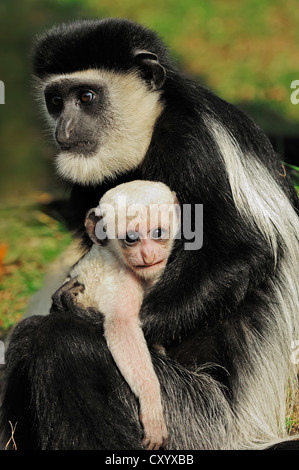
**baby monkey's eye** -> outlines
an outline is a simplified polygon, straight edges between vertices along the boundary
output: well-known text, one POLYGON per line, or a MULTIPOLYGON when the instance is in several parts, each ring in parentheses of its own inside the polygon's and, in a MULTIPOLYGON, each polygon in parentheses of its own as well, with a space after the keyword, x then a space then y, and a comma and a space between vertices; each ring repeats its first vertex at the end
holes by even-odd
POLYGON ((162 228, 159 227, 155 229, 151 232, 151 234, 150 238, 153 239, 157 240, 161 239, 166 238, 167 232, 168 231, 162 228))
POLYGON ((139 241, 139 233, 134 231, 129 231, 128 233, 127 231, 126 237, 124 241, 126 245, 131 246, 135 244, 139 241))

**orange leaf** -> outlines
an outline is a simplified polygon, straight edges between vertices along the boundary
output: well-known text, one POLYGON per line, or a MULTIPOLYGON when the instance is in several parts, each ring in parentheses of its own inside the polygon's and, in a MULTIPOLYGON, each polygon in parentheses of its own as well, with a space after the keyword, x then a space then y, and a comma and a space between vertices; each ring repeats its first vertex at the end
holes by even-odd
POLYGON ((0 277, 3 274, 4 270, 3 265, 3 261, 6 254, 8 250, 8 248, 7 244, 0 244, 0 277))

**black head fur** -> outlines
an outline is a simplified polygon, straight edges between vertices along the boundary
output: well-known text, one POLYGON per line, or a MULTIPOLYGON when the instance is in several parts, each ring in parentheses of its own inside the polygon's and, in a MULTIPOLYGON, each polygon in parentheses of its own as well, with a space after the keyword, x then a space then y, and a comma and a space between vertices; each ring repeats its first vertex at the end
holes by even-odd
POLYGON ((134 56, 137 49, 147 50, 157 55, 161 64, 165 67, 170 64, 167 49, 155 33, 140 25, 126 19, 106 19, 104 20, 89 20, 66 23, 53 28, 37 39, 33 51, 33 71, 37 77, 43 78, 49 74, 64 74, 92 68, 98 68, 104 65, 106 68, 118 71, 128 71, 134 66, 134 56))

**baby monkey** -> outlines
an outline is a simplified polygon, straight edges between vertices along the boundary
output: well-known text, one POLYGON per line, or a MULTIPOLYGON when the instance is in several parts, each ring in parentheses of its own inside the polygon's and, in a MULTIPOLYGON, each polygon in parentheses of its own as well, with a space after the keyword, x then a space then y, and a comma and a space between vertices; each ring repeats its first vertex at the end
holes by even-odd
POLYGON ((162 183, 143 181, 133 181, 118 186, 108 191, 101 199, 98 207, 89 211, 85 221, 86 232, 94 243, 89 252, 71 269, 70 278, 75 278, 85 286, 84 292, 78 294, 77 300, 85 307, 94 307, 104 315, 104 334, 110 351, 119 370, 139 401, 141 422, 144 430, 143 446, 150 450, 166 445, 168 434, 164 419, 161 399, 160 384, 154 370, 149 352, 139 320, 139 313, 144 296, 158 280, 166 265, 173 244, 173 240, 179 229, 180 221, 180 208, 175 193, 162 183))

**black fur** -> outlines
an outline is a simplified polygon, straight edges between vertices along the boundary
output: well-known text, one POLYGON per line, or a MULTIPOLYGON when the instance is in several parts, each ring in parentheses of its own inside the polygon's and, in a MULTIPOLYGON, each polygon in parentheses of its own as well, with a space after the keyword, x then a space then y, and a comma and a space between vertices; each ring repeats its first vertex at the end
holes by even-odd
MULTIPOLYGON (((273 275, 273 257, 269 246, 256 228, 238 212, 234 203, 222 158, 207 126, 207 117, 215 119, 234 136, 246 158, 254 153, 298 209, 298 200, 288 179, 281 176, 281 164, 264 133, 242 112, 183 75, 171 60, 165 47, 154 33, 134 23, 123 20, 81 21, 55 28, 38 40, 34 52, 34 72, 40 79, 52 73, 65 73, 100 67, 124 72, 135 68, 134 53, 139 48, 156 54, 167 75, 161 98, 165 107, 156 124, 149 149, 142 164, 135 171, 96 187, 76 185, 73 189, 70 204, 70 224, 82 234, 86 211, 97 204, 102 194, 111 187, 128 180, 141 179, 162 181, 176 191, 180 204, 204 204, 204 244, 200 251, 183 251, 184 240, 178 240, 163 278, 146 298, 141 313, 144 331, 148 342, 163 344, 167 349, 167 357, 162 357, 153 351, 153 359, 161 384, 165 407, 170 449, 226 448, 222 437, 232 432, 233 423, 225 422, 225 410, 233 408, 239 385, 240 369, 254 367, 248 338, 245 333, 245 327, 259 332, 262 341, 269 341, 267 327, 258 312, 272 299, 270 282, 273 275), (206 367, 195 376, 192 371, 202 365, 206 367)), ((64 295, 64 300, 68 300, 64 309, 54 308, 50 316, 28 318, 17 327, 12 337, 8 360, 8 381, 3 410, 4 420, 18 421, 16 436, 19 448, 54 449, 140 449, 142 433, 139 423, 136 401, 116 369, 102 336, 99 316, 72 307, 72 300, 64 295)))
POLYGON ((33 71, 39 77, 43 78, 50 74, 74 72, 91 68, 97 68, 103 64, 109 69, 119 71, 123 70, 127 71, 134 67, 136 50, 147 50, 157 55, 162 63, 166 65, 170 63, 165 47, 153 32, 142 27, 130 21, 109 19, 100 21, 94 20, 78 21, 71 24, 64 24, 49 31, 42 38, 38 38, 33 54, 33 71))

